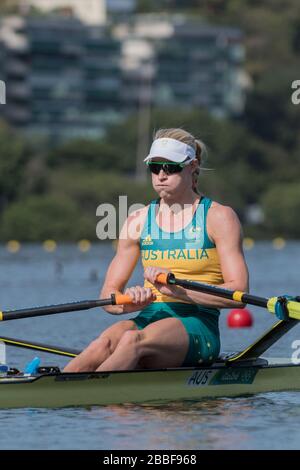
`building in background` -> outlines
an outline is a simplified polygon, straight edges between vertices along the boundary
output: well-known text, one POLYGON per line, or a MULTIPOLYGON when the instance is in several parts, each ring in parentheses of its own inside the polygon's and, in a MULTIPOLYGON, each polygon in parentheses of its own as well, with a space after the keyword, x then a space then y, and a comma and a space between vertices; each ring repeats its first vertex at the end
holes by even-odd
POLYGON ((32 6, 44 12, 50 13, 54 11, 68 13, 77 18, 84 23, 92 25, 103 25, 106 21, 106 0, 20 0, 20 6, 25 14, 32 6))
POLYGON ((109 16, 109 14, 116 15, 120 15, 120 16, 128 14, 133 14, 135 10, 137 1, 135 0, 107 0, 105 1, 106 7, 106 11, 109 16))
MULTIPOLYGON (((156 106, 170 108, 205 108, 218 117, 242 115, 249 81, 244 71, 244 50, 242 33, 237 29, 212 26, 180 16, 134 15, 125 20, 122 14, 134 5, 129 0, 122 8, 116 0, 110 0, 107 5, 119 12, 120 16, 113 23, 92 25, 73 16, 55 14, 5 17, 0 20, 0 77, 7 85, 7 105, 1 107, 0 114, 13 126, 30 133, 57 139, 67 139, 80 136, 95 137, 101 135, 110 124, 116 122, 132 112, 139 112, 141 154, 148 143, 146 137, 149 133, 151 107, 156 106)), ((44 0, 35 0, 37 4, 44 0)))
POLYGON ((124 18, 126 15, 134 13, 136 6, 136 0, 20 0, 20 10, 23 14, 30 13, 30 9, 33 7, 43 12, 48 13, 54 12, 76 17, 81 21, 87 24, 94 25, 103 25, 107 22, 108 18, 124 18))
POLYGON ((2 47, 2 51, 3 61, 0 62, 0 78, 5 81, 6 85, 7 100, 7 104, 0 108, 1 116, 12 125, 17 128, 25 126, 29 123, 31 118, 29 109, 30 99, 30 92, 27 80, 30 72, 28 54, 28 41, 24 32, 24 22, 22 18, 16 16, 2 19, 0 23, 0 43, 2 47))
POLYGON ((239 29, 212 26, 188 20, 181 16, 165 17, 154 15, 142 15, 136 17, 132 24, 124 23, 116 27, 116 35, 122 41, 123 79, 123 98, 127 107, 136 107, 144 94, 141 90, 151 88, 147 95, 151 97, 151 104, 169 107, 177 106, 184 107, 202 107, 207 109, 217 116, 228 116, 239 115, 243 112, 249 80, 244 70, 245 52, 242 33, 239 29))
POLYGON ((50 16, 45 18, 31 18, 11 17, 2 20, 0 36, 5 47, 6 58, 1 67, 1 75, 7 84, 7 105, 2 115, 12 126, 20 128, 28 132, 56 139, 66 139, 79 136, 94 137, 101 135, 106 127, 119 117, 122 106, 121 98, 120 42, 109 35, 105 27, 94 27, 88 26, 73 18, 50 16))

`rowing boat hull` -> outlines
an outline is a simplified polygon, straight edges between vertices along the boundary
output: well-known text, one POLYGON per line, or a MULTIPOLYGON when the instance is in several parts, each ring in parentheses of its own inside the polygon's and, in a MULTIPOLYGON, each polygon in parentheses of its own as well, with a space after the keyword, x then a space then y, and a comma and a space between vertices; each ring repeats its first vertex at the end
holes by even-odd
POLYGON ((200 400, 201 398, 230 397, 265 392, 291 390, 300 390, 300 366, 289 364, 268 364, 264 360, 262 364, 256 364, 234 365, 229 367, 222 363, 207 367, 174 369, 102 373, 62 373, 43 375, 33 377, 15 376, 7 378, 0 378, 0 408, 7 408, 28 407, 32 408, 104 405, 131 403, 146 403, 156 401, 200 400))

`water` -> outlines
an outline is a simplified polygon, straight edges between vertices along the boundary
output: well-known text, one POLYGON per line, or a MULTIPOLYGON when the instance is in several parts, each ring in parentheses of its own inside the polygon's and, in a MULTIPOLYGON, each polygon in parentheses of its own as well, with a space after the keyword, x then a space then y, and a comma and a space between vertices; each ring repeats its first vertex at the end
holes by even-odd
MULTIPOLYGON (((47 410, 32 409, 0 410, 0 449, 104 449, 108 450, 127 449, 300 449, 300 393, 285 392, 262 394, 250 397, 216 399, 192 402, 137 406, 135 405, 47 410)), ((2 310, 97 298, 106 270, 113 255, 113 248, 109 245, 97 244, 87 253, 80 253, 74 245, 60 246, 55 253, 45 253, 39 246, 27 246, 17 254, 10 254, 2 247, 0 251, 1 269, 0 273, 1 305, 2 310)), ((116 318, 100 310, 96 310, 14 321, 1 324, 1 335, 73 348, 82 348, 104 329, 115 322, 116 318)), ((300 294, 299 275, 300 242, 290 242, 282 251, 275 251, 269 243, 261 243, 246 254, 251 277, 251 291, 257 295, 300 294)), ((221 317, 222 351, 238 351, 255 339, 274 322, 274 317, 262 309, 250 307, 255 319, 253 328, 242 330, 229 330, 226 326, 226 317, 229 311, 224 310, 221 317)), ((300 339, 300 331, 297 326, 268 351, 266 355, 277 357, 290 357, 293 351, 291 345, 293 340, 300 339)), ((36 356, 35 352, 8 347, 7 360, 11 366, 21 369, 36 356)), ((64 366, 67 362, 64 358, 38 353, 43 364, 64 366)), ((142 271, 139 265, 132 280, 133 285, 140 282, 142 271)), ((121 318, 131 318, 131 314, 121 318)))

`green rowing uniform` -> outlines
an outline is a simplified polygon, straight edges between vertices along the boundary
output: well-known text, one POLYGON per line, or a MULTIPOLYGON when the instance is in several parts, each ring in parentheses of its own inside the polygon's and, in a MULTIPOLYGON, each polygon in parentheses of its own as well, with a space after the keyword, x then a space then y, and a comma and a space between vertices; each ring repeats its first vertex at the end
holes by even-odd
MULTIPOLYGON (((182 230, 174 232, 165 232, 159 226, 156 219, 159 200, 152 201, 149 206, 147 217, 141 234, 140 243, 141 257, 144 268, 151 266, 164 267, 173 272, 177 279, 185 279, 217 285, 222 283, 223 279, 218 255, 215 244, 209 239, 206 229, 207 214, 212 202, 209 198, 202 196, 190 222, 182 230)), ((140 330, 153 322, 170 317, 178 318, 184 326, 189 336, 189 348, 183 366, 196 366, 205 362, 212 362, 218 357, 220 349, 220 338, 218 322, 220 313, 218 309, 210 308, 197 304, 180 301, 160 293, 146 280, 145 287, 150 287, 156 295, 156 301, 145 308, 133 320, 140 330)))

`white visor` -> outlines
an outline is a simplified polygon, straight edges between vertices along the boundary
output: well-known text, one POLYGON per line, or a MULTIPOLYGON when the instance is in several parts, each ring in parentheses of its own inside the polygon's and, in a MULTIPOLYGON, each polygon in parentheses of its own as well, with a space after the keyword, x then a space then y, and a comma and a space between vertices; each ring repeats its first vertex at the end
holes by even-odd
POLYGON ((144 161, 147 162, 153 158, 158 157, 164 158, 173 162, 181 163, 187 160, 190 161, 194 160, 196 157, 196 152, 194 148, 186 144, 175 139, 169 138, 160 138, 153 141, 150 151, 148 155, 144 161))

